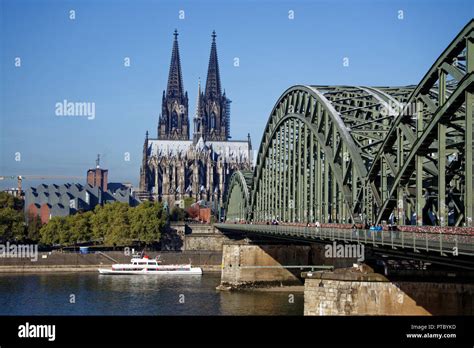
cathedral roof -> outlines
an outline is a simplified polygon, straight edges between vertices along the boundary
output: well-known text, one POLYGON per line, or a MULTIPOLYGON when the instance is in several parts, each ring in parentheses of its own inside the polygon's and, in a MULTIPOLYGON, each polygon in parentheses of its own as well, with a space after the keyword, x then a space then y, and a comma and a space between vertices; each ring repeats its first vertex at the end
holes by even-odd
POLYGON ((231 160, 239 162, 248 162, 252 163, 252 158, 249 158, 249 145, 248 141, 205 141, 201 137, 195 146, 191 140, 166 140, 148 139, 148 156, 167 157, 182 155, 188 152, 208 150, 211 150, 211 157, 216 160, 220 158, 227 160, 231 160))
POLYGON ((215 153, 220 155, 227 159, 228 158, 237 157, 243 160, 248 160, 248 155, 249 151, 248 142, 246 141, 209 141, 205 144, 210 147, 215 153))
POLYGON ((202 151, 206 149, 207 149, 206 143, 205 142, 203 138, 204 137, 200 137, 198 141, 195 146, 196 149, 202 151))
POLYGON ((149 155, 153 156, 174 156, 186 153, 192 144, 192 141, 188 140, 151 140, 151 138, 148 142, 148 149, 149 155))

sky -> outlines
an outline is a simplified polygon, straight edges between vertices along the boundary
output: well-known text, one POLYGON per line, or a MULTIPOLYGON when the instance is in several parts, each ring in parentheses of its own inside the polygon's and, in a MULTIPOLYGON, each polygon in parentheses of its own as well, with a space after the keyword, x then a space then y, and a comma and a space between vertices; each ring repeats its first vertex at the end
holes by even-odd
MULTIPOLYGON (((246 139, 250 132, 254 149, 258 149, 266 122, 277 99, 290 86, 300 84, 390 86, 417 84, 445 48, 474 15, 474 1, 465 0, 386 0, 240 1, 74 0, 0 0, 0 175, 82 176, 83 180, 39 180, 46 183, 84 182, 87 169, 94 167, 97 154, 101 154, 101 167, 109 169, 109 181, 138 183, 145 131, 156 137, 162 93, 166 87, 174 30, 178 30, 184 86, 189 96, 189 116, 192 124, 196 103, 198 78, 205 82, 213 29, 217 34, 217 45, 222 85, 231 101, 231 135, 234 140, 246 139), (93 116, 58 116, 57 103, 68 102, 85 102, 95 107, 93 116), (349 66, 343 66, 344 58, 348 58, 349 66)), ((15 187, 16 180, 2 180, 0 188, 15 187)), ((39 181, 25 180, 23 186, 38 185, 39 181)))

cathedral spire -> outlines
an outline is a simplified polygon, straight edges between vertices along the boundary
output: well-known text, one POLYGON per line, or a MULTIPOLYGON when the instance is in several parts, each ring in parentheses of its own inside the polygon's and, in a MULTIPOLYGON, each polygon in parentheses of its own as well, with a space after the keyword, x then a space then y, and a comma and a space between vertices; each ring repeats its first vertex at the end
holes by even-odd
POLYGON ((174 35, 174 39, 171 59, 169 73, 167 88, 167 96, 176 97, 183 97, 183 87, 181 67, 179 51, 178 38, 178 32, 175 28, 174 35))
POLYGON ((209 61, 207 78, 205 92, 205 96, 208 98, 219 98, 221 95, 221 85, 219 71, 217 52, 216 43, 216 34, 213 30, 212 36, 212 40, 210 56, 209 61))
POLYGON ((196 111, 195 118, 200 118, 201 116, 201 101, 200 103, 201 97, 201 82, 199 77, 198 82, 198 92, 197 96, 196 111))
POLYGON ((167 88, 163 93, 162 104, 162 110, 158 124, 158 138, 164 140, 189 140, 188 99, 187 92, 183 93, 184 89, 182 79, 182 73, 180 59, 178 40, 178 32, 175 30, 169 73, 167 88))
POLYGON ((194 118, 194 125, 193 142, 196 146, 196 144, 203 135, 203 131, 204 131, 203 127, 202 108, 201 100, 202 96, 201 89, 201 82, 199 77, 198 84, 198 89, 196 107, 196 112, 194 118))

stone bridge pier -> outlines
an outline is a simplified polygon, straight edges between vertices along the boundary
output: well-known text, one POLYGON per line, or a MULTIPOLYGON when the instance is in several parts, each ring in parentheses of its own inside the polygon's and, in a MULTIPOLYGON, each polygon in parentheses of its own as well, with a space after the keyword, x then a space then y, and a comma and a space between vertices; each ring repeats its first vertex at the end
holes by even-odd
POLYGON ((222 264, 221 283, 218 289, 225 290, 255 287, 279 285, 302 285, 303 282, 301 276, 302 270, 298 268, 294 269, 281 267, 291 265, 308 265, 308 258, 310 253, 311 247, 307 245, 289 245, 276 242, 260 241, 244 239, 237 241, 224 243, 223 248, 222 264))
POLYGON ((263 239, 246 239, 226 241, 223 245, 221 280, 218 290, 230 290, 270 286, 293 285, 304 285, 304 315, 474 315, 474 285, 472 281, 474 275, 469 271, 441 271, 437 269, 430 271, 424 270, 418 275, 414 273, 398 275, 392 274, 384 275, 375 271, 369 266, 374 264, 374 256, 366 253, 365 264, 354 258, 328 258, 325 254, 326 244, 288 243, 288 241, 271 241, 263 239), (311 272, 308 268, 292 267, 287 266, 308 266, 312 265, 316 267, 311 272), (321 270, 320 266, 332 266, 333 270, 321 270))
POLYGON ((304 315, 457 315, 474 315, 474 286, 473 282, 457 281, 443 279, 422 281, 406 280, 401 279, 395 280, 373 272, 372 268, 364 266, 357 268, 338 269, 333 272, 304 272, 305 283, 304 298, 304 315))
POLYGON ((295 266, 327 266, 337 268, 351 266, 358 261, 353 258, 340 258, 328 259, 324 254, 324 244, 294 243, 289 245, 287 241, 274 241, 244 238, 240 240, 232 241, 226 241, 223 245, 222 268, 220 289, 235 289, 253 287, 289 285, 303 285, 302 272, 309 269, 295 266))

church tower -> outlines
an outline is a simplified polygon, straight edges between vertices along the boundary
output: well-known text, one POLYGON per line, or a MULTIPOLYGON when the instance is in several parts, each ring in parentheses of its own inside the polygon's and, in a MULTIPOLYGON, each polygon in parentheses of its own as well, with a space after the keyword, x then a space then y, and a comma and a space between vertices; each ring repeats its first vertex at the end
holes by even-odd
POLYGON ((213 30, 212 37, 212 41, 208 69, 206 84, 204 93, 200 97, 199 105, 202 119, 202 135, 205 141, 226 141, 229 139, 230 125, 230 100, 226 98, 225 92, 222 94, 220 77, 216 44, 216 34, 213 30))
POLYGON ((194 119, 194 124, 193 143, 196 144, 203 135, 204 129, 205 128, 203 116, 202 111, 202 107, 201 102, 202 96, 200 80, 199 78, 198 87, 197 101, 196 108, 196 113, 194 119))
POLYGON ((183 84, 178 41, 178 32, 175 30, 167 85, 162 98, 162 109, 158 120, 157 138, 153 138, 146 132, 143 147, 139 189, 134 194, 140 200, 152 200, 166 202, 171 208, 177 205, 184 207, 185 198, 205 199, 213 210, 218 215, 225 198, 228 183, 232 174, 237 170, 252 170, 252 150, 249 136, 247 141, 230 141, 230 101, 221 85, 216 43, 216 33, 212 32, 212 38, 206 82, 199 80, 197 91, 196 110, 191 111, 192 121, 188 116, 188 96, 183 84), (194 126, 190 140, 190 126, 194 126))
POLYGON ((163 93, 162 100, 162 111, 159 118, 158 127, 158 139, 165 140, 189 140, 188 98, 187 92, 183 93, 184 87, 183 88, 182 74, 179 51, 178 38, 178 33, 176 29, 174 33, 174 38, 167 88, 163 93))
POLYGON ((149 187, 149 176, 148 155, 148 131, 146 131, 145 139, 143 147, 142 162, 142 164, 140 170, 140 178, 139 187, 140 191, 144 191, 142 192, 148 191, 149 187))

